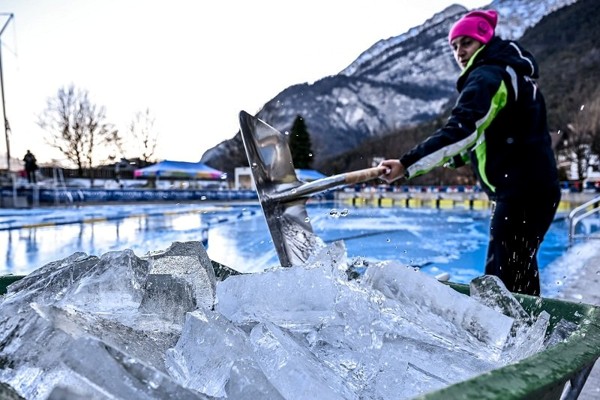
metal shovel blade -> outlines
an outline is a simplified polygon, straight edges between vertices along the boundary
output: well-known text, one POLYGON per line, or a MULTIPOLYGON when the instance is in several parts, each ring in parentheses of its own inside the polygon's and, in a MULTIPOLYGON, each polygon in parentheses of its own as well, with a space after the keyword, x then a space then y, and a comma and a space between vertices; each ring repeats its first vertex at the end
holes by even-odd
POLYGON ((286 136, 263 121, 242 110, 239 115, 241 135, 261 206, 281 265, 285 267, 306 263, 319 241, 318 237, 314 234, 305 205, 310 195, 335 187, 368 181, 377 177, 385 172, 385 167, 376 167, 332 176, 307 183, 298 181, 286 136))
POLYGON ((289 201, 279 201, 271 200, 270 196, 283 190, 291 190, 302 185, 296 176, 289 147, 283 134, 267 124, 245 112, 241 111, 239 117, 242 138, 258 196, 278 257, 282 266, 287 267, 301 264, 309 258, 311 251, 310 246, 314 245, 316 239, 305 208, 306 198, 287 199, 289 201))

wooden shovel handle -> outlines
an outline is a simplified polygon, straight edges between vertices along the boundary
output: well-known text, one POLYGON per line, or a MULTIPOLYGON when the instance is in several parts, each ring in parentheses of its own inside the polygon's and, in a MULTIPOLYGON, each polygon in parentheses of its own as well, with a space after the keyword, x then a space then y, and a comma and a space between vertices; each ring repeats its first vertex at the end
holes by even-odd
POLYGON ((387 169, 386 167, 372 167, 374 168, 369 168, 346 173, 345 176, 345 184, 353 184, 365 182, 376 178, 381 175, 386 173, 387 169))

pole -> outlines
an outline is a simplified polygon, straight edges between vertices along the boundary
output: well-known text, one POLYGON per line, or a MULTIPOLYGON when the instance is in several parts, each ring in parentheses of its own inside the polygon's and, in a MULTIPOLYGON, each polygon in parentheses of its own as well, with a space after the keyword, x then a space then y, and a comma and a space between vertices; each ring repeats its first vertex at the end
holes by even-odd
MULTIPOLYGON (((2 70, 2 42, 1 38, 2 34, 14 16, 14 14, 10 13, 7 20, 4 25, 0 31, 0 90, 2 102, 2 109, 4 121, 4 125, 6 146, 7 171, 11 172, 10 171, 10 160, 11 156, 10 153, 9 134, 10 128, 7 116, 6 115, 5 99, 4 90, 4 84, 2 70)), ((6 13, 2 15, 7 15, 6 13)))

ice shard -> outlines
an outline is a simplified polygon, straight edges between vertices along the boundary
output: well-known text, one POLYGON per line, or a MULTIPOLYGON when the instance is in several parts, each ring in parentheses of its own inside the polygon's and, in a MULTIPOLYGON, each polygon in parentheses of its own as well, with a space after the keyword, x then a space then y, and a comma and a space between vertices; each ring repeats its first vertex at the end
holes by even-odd
POLYGON ((191 284, 198 307, 212 308, 215 298, 216 278, 212 263, 208 256, 204 247, 200 242, 174 242, 169 248, 164 251, 152 253, 149 257, 151 265, 151 274, 168 274, 174 277, 178 277, 187 281, 191 284))
POLYGON ((452 346, 461 346, 462 350, 483 356, 498 359, 511 331, 514 319, 481 304, 468 296, 458 293, 450 287, 440 283, 434 278, 411 268, 392 261, 368 268, 365 274, 365 283, 380 291, 395 302, 397 311, 406 319, 421 327, 423 331, 444 339, 452 346))

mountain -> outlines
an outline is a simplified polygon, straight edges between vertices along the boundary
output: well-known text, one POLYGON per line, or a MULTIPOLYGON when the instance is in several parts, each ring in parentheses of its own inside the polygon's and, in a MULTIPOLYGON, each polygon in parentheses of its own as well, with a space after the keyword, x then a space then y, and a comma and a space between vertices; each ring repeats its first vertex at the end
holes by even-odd
MULTIPOLYGON (((456 98, 455 81, 460 71, 453 59, 447 40, 447 34, 452 24, 469 10, 459 5, 452 5, 434 16, 421 25, 413 28, 401 35, 377 42, 363 53, 343 71, 310 84, 298 84, 285 89, 264 105, 256 116, 283 132, 290 129, 296 116, 301 115, 311 136, 314 157, 313 168, 328 171, 327 164, 335 157, 356 149, 367 141, 372 141, 403 129, 415 127, 439 118, 456 98)), ((496 9, 500 14, 497 34, 504 38, 519 39, 526 30, 536 25, 544 16, 575 2, 571 0, 494 0, 487 8, 496 9)), ((202 162, 232 175, 235 167, 248 164, 239 131, 232 139, 223 142, 206 152, 201 158, 202 162)))
POLYGON ((600 13, 597 0, 579 0, 576 4, 549 15, 543 19, 535 27, 524 34, 520 42, 535 55, 541 72, 538 82, 544 93, 549 112, 548 117, 550 128, 565 131, 566 125, 572 121, 583 105, 600 96, 600 31, 600 13))
MULTIPOLYGON (((538 82, 547 103, 549 128, 559 158, 568 159, 569 151, 564 147, 571 142, 569 124, 587 117, 589 123, 593 124, 595 105, 600 97, 600 43, 597 39, 600 35, 600 13, 597 8, 597 0, 580 0, 575 3, 556 12, 549 14, 533 27, 525 31, 519 41, 536 56, 541 75, 538 82)), ((395 158, 399 156, 430 135, 444 124, 452 106, 450 103, 446 111, 434 119, 413 127, 406 127, 387 135, 366 140, 358 147, 325 161, 321 171, 327 174, 345 172, 370 167, 373 157, 395 158)), ((417 185, 452 185, 475 184, 475 178, 470 167, 464 167, 457 170, 439 168, 419 177, 411 179, 410 183, 417 185)), ((561 179, 568 179, 567 170, 560 170, 564 174, 561 179)), ((600 139, 600 131, 596 136, 600 139)), ((600 150, 594 150, 598 155, 600 150)))

